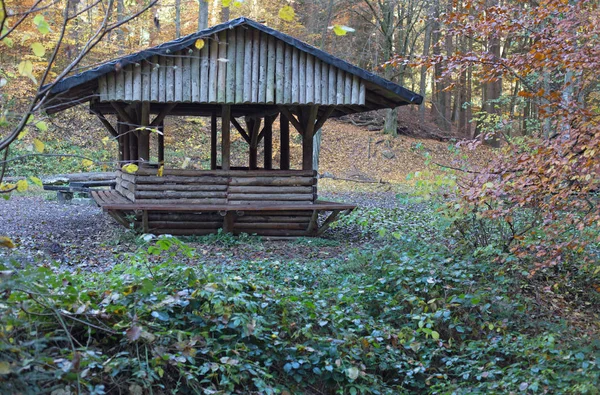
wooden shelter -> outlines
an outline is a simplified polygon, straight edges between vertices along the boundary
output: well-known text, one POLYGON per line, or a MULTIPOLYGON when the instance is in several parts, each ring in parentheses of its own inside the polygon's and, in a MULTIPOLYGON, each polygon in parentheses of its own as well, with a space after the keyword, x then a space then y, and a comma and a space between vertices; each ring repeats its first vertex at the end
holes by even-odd
POLYGON ((118 142, 120 163, 137 163, 140 167, 134 175, 118 171, 116 190, 94 193, 95 201, 120 222, 127 226, 129 217, 145 232, 179 234, 205 234, 218 231, 254 233, 266 236, 313 236, 322 233, 341 211, 354 209, 353 205, 325 202, 317 199, 317 180, 313 165, 313 136, 329 117, 423 102, 422 97, 400 86, 350 64, 289 36, 246 18, 239 18, 152 48, 102 64, 94 69, 64 79, 53 87, 44 108, 49 113, 55 113, 81 103, 89 102, 90 109, 118 142), (164 163, 164 120, 166 116, 206 116, 211 118, 211 170, 158 169, 164 163), (230 148, 232 127, 248 143, 248 167, 232 168, 230 148), (290 169, 290 124, 302 137, 302 169, 290 169), (278 116, 280 125, 279 169, 273 169, 273 124, 278 116), (151 162, 150 139, 157 135, 157 162, 151 162), (264 158, 259 169, 258 146, 260 142, 264 142, 264 158), (116 125, 107 120, 106 114, 116 115, 116 125), (219 153, 217 117, 221 119, 219 153), (320 222, 319 213, 330 213, 320 222))

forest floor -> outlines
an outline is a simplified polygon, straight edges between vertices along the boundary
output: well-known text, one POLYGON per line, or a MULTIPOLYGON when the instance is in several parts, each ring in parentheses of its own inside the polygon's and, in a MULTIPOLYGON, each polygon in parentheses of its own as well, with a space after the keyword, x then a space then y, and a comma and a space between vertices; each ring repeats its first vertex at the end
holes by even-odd
MULTIPOLYGON (((58 264, 61 269, 74 270, 105 271, 122 261, 124 255, 145 247, 138 234, 121 226, 99 208, 89 199, 75 199, 73 203, 59 203, 52 192, 35 191, 28 196, 15 196, 2 204, 2 220, 0 224, 0 235, 6 235, 14 241, 18 248, 11 250, 0 249, 0 256, 10 257, 22 264, 58 264)), ((198 254, 194 259, 194 263, 221 264, 232 264, 240 260, 264 259, 286 261, 292 259, 304 261, 334 257, 352 248, 359 248, 366 243, 377 243, 373 235, 360 233, 351 227, 336 227, 328 230, 322 239, 300 239, 293 242, 264 240, 258 237, 246 237, 239 243, 232 237, 217 236, 211 237, 185 238, 193 248, 197 248, 198 254)), ((333 199, 371 208, 403 209, 394 192, 345 192, 333 193, 324 193, 323 198, 333 199)))

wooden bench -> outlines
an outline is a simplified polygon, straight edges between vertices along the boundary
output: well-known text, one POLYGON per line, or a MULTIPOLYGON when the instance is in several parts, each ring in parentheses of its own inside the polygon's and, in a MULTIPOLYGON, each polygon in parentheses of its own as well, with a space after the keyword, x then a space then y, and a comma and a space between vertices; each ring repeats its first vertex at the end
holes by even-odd
POLYGON ((43 190, 53 191, 57 191, 57 198, 59 202, 64 203, 71 201, 73 197, 74 193, 81 193, 90 196, 90 192, 96 188, 107 187, 113 189, 116 184, 116 180, 97 180, 95 181, 71 182, 67 185, 43 185, 43 190))
POLYGON ((266 236, 320 236, 336 220, 340 213, 349 212, 356 208, 356 205, 316 200, 316 202, 279 204, 275 203, 226 204, 151 204, 131 201, 115 190, 91 191, 93 198, 99 206, 124 226, 129 227, 132 223, 145 233, 184 235, 194 235, 215 233, 221 227, 224 232, 256 234, 266 236), (319 226, 318 220, 319 213, 329 213, 319 226))

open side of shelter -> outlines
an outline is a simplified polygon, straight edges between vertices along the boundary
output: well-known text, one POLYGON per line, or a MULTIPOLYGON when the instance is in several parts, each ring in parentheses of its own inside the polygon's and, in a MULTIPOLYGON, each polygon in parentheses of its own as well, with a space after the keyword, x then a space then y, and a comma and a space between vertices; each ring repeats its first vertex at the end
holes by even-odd
POLYGON ((267 236, 313 236, 321 234, 341 213, 354 209, 354 205, 318 201, 317 196, 317 175, 313 168, 313 147, 315 134, 330 117, 422 102, 422 97, 402 87, 343 61, 289 36, 246 18, 239 18, 141 52, 105 63, 96 68, 60 81, 51 90, 44 107, 49 114, 89 101, 90 109, 118 143, 120 164, 137 163, 138 169, 133 175, 118 170, 115 190, 93 192, 94 200, 126 227, 132 222, 145 232, 186 235, 214 233, 220 228, 227 232, 257 234, 267 236), (166 116, 206 116, 211 118, 211 170, 191 170, 171 169, 164 165, 164 120, 166 116), (240 168, 231 167, 231 127, 248 144, 248 167, 240 168), (290 169, 290 125, 302 136, 302 169, 290 169), (273 125, 279 117, 279 169, 273 169, 273 125), (157 138, 157 163, 151 163, 150 138, 157 138), (264 156, 259 169, 258 146, 264 144, 264 156), (108 114, 116 116, 115 126, 107 119, 108 114), (319 220, 320 213, 329 214, 319 220))

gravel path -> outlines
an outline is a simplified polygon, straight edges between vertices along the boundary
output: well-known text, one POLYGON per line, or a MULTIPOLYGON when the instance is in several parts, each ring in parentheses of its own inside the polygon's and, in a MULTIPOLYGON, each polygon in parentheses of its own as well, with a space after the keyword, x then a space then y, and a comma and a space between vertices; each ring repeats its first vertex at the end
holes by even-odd
MULTIPOLYGON (((10 250, 0 248, 0 263, 5 258, 13 259, 22 264, 48 264, 57 263, 65 269, 105 270, 121 260, 120 254, 133 251, 139 247, 135 244, 133 235, 93 204, 63 204, 37 196, 12 196, 10 200, 0 202, 0 235, 7 235, 17 244, 17 248, 10 250)), ((287 242, 272 242, 254 243, 248 246, 233 248, 216 244, 197 246, 205 262, 234 263, 242 259, 296 259, 300 257, 307 259, 336 256, 351 246, 358 246, 365 241, 353 236, 353 229, 338 229, 328 232, 326 237, 335 242, 330 245, 320 243, 300 245, 287 242)), ((358 193, 322 193, 323 199, 355 203, 362 207, 378 207, 389 208, 400 207, 394 193, 358 193)))

